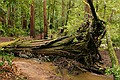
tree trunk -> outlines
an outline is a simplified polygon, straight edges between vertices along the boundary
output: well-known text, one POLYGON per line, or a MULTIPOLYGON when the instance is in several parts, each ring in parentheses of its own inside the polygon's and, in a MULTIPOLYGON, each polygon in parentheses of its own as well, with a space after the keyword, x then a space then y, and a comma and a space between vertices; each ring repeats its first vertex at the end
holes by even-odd
POLYGON ((97 13, 96 15, 95 9, 93 4, 93 0, 87 0, 87 1, 89 4, 92 11, 91 12, 93 16, 96 21, 98 20, 97 13))
POLYGON ((22 22, 21 20, 22 25, 22 29, 27 29, 27 25, 26 14, 24 11, 24 9, 22 10, 21 11, 22 20, 21 18, 22 22))
POLYGON ((49 8, 49 10, 48 14, 50 11, 50 16, 49 14, 50 20, 50 26, 49 24, 50 29, 54 28, 54 19, 55 15, 54 17, 55 13, 55 0, 51 0, 50 3, 51 4, 53 5, 49 8))
POLYGON ((11 8, 9 4, 7 13, 8 19, 7 18, 8 22, 8 27, 11 27, 11 18, 10 20, 11 8))
POLYGON ((25 29, 27 29, 27 21, 24 17, 23 19, 22 28, 25 29))
MULTIPOLYGON (((87 4, 88 2, 88 0, 85 0, 85 9, 84 7, 85 11, 84 19, 86 20, 90 18, 91 18, 91 11, 89 5, 87 4)), ((93 3, 93 0, 90 1, 93 3)))
POLYGON ((62 26, 66 25, 65 24, 65 5, 64 0, 62 0, 62 26))
POLYGON ((17 42, 13 45, 5 47, 4 47, 9 53, 8 49, 10 49, 10 52, 14 53, 14 55, 22 57, 26 57, 21 55, 23 54, 27 56, 26 58, 40 58, 38 57, 42 55, 47 56, 55 56, 66 57, 67 59, 71 59, 75 60, 84 65, 83 69, 84 68, 88 70, 98 71, 99 73, 98 66, 96 69, 95 65, 98 61, 99 63, 99 57, 101 57, 97 54, 99 54, 96 49, 95 44, 95 43, 92 38, 89 37, 91 36, 88 36, 86 35, 85 41, 86 41, 85 43, 83 38, 83 40, 80 40, 76 43, 73 42, 74 39, 78 37, 79 37, 83 36, 81 35, 77 36, 67 36, 53 40, 43 41, 42 40, 32 41, 34 40, 30 41, 29 40, 27 41, 25 40, 17 42), (88 37, 90 38, 89 40, 88 37), (84 42, 81 42, 82 41, 84 42))
POLYGON ((35 17, 34 12, 34 0, 33 0, 31 5, 31 9, 30 22, 30 37, 35 38, 35 24, 34 15, 35 17))
POLYGON ((44 12, 43 11, 44 19, 44 38, 46 39, 48 36, 48 30, 47 21, 46 8, 46 0, 44 0, 43 4, 43 8, 44 12))
POLYGON ((15 26, 14 15, 15 8, 13 7, 14 6, 9 4, 8 6, 8 10, 7 14, 8 18, 8 27, 14 27, 15 26), (11 17, 11 15, 12 15, 12 16, 11 17))
POLYGON ((67 25, 67 24, 69 17, 71 5, 71 0, 69 0, 67 6, 67 10, 66 21, 65 25, 67 25))
POLYGON ((12 13, 11 11, 12 16, 11 19, 11 23, 12 27, 15 27, 15 8, 12 4, 12 11, 11 9, 12 13))

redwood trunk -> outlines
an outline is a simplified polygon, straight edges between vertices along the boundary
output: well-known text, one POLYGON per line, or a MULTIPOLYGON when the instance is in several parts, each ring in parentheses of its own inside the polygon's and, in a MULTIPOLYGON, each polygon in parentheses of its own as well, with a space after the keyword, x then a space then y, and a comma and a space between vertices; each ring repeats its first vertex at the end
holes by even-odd
POLYGON ((35 38, 35 26, 34 13, 34 0, 33 0, 31 6, 31 10, 30 23, 30 37, 35 38))
POLYGON ((47 22, 46 9, 46 0, 44 0, 43 6, 44 14, 43 12, 44 16, 44 38, 45 38, 49 37, 47 35, 48 30, 47 26, 47 22))

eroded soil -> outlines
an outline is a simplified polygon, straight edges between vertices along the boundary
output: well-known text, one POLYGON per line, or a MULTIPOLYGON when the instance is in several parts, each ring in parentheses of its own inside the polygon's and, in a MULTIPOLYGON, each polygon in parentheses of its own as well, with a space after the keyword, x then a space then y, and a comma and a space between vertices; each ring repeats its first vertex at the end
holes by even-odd
POLYGON ((42 62, 41 64, 31 59, 28 59, 16 58, 13 62, 14 65, 16 65, 20 74, 24 75, 24 77, 28 80, 112 80, 112 77, 110 76, 100 75, 94 74, 96 73, 85 72, 78 75, 72 75, 65 73, 64 72, 64 77, 59 74, 61 73, 56 73, 56 67, 54 66, 53 65, 51 62, 42 62))
POLYGON ((63 80, 63 78, 60 78, 62 77, 56 75, 54 72, 54 65, 53 67, 52 63, 45 62, 41 63, 34 61, 36 60, 28 59, 16 58, 13 62, 13 64, 17 66, 19 73, 25 76, 26 76, 27 80, 63 80))

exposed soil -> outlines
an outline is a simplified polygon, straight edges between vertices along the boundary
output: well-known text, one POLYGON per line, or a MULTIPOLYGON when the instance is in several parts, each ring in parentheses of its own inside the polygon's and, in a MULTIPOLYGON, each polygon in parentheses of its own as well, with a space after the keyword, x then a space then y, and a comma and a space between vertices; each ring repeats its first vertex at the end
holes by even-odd
POLYGON ((14 38, 10 37, 0 37, 0 44, 2 42, 6 42, 14 40, 14 38))
POLYGON ((99 75, 92 73, 86 72, 82 73, 79 75, 71 75, 66 73, 65 71, 64 76, 65 77, 61 76, 61 75, 60 73, 56 73, 56 69, 58 69, 50 62, 45 62, 41 63, 41 64, 35 61, 36 60, 28 59, 16 58, 13 62, 14 65, 16 65, 20 74, 24 75, 24 77, 28 80, 112 80, 112 77, 110 76, 99 75))
POLYGON ((63 78, 59 76, 56 75, 53 70, 55 70, 53 68, 55 67, 51 65, 53 64, 51 63, 44 62, 42 63, 41 64, 31 59, 27 59, 17 58, 13 61, 13 65, 14 63, 18 68, 18 70, 20 73, 21 74, 25 76, 26 76, 27 80, 63 80, 63 78))
MULTIPOLYGON (((103 63, 107 66, 111 67, 111 61, 107 50, 101 50, 100 53, 102 57, 103 63)), ((120 49, 116 49, 115 51, 118 58, 120 64, 120 49)))

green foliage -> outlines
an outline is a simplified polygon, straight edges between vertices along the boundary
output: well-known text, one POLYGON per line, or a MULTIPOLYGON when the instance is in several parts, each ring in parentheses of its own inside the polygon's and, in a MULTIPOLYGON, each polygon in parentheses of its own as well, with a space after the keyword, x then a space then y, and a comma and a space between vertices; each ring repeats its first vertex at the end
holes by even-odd
POLYGON ((0 31, 1 33, 0 34, 4 34, 5 32, 5 31, 2 27, 2 25, 0 25, 0 31))
POLYGON ((69 18, 68 22, 66 26, 68 30, 68 35, 75 35, 76 33, 76 32, 80 26, 81 22, 82 24, 84 20, 84 3, 81 1, 76 1, 75 3, 74 1, 74 6, 68 10, 70 11, 69 18), (78 5, 78 3, 79 3, 79 4, 78 5))
POLYGON ((115 46, 119 46, 120 48, 120 26, 117 22, 116 25, 114 22, 113 24, 111 23, 110 33, 111 31, 110 35, 111 33, 111 38, 115 45, 115 46))
POLYGON ((14 55, 12 54, 10 54, 4 51, 3 47, 0 51, 0 58, 2 58, 2 62, 0 62, 0 66, 3 66, 7 61, 7 64, 11 66, 12 64, 12 60, 14 59, 14 55))
POLYGON ((43 21, 44 23, 43 19, 43 15, 40 14, 43 14, 43 1, 41 0, 35 0, 35 25, 36 33, 42 33, 43 31, 43 21))
MULTIPOLYGON (((110 27, 110 32, 109 30, 111 37, 111 38, 113 42, 115 45, 115 46, 120 47, 120 23, 119 25, 120 19, 120 13, 119 15, 120 11, 120 6, 119 8, 120 1, 118 0, 113 0, 115 1, 111 0, 103 0, 105 1, 101 0, 98 0, 98 3, 99 7, 97 12, 99 16, 99 17, 104 18, 105 21, 108 22, 108 23, 110 27), (106 4, 106 10, 104 10, 105 6, 106 4)), ((94 3, 96 4, 95 0, 94 3)))
POLYGON ((0 62, 0 66, 3 66, 4 64, 4 62, 0 62))
POLYGON ((24 31, 20 28, 13 27, 15 28, 10 28, 6 30, 6 35, 13 36, 17 36, 25 34, 24 33, 24 31))
POLYGON ((113 65, 115 66, 111 68, 107 68, 106 70, 106 74, 109 75, 114 75, 115 79, 116 80, 120 80, 120 65, 118 66, 113 65))
MULTIPOLYGON (((50 30, 50 25, 52 25, 52 32, 53 36, 54 34, 59 32, 58 29, 60 27, 67 27, 67 35, 75 35, 76 33, 76 32, 80 26, 80 24, 84 22, 84 2, 81 0, 71 0, 70 10, 69 8, 68 10, 68 6, 69 0, 64 0, 64 17, 61 16, 62 12, 62 1, 58 0, 47 0, 46 10, 47 12, 48 29, 50 30), (68 20, 67 25, 61 26, 63 18, 66 24, 66 22, 67 16, 68 14, 68 20), (67 13, 69 10, 69 14, 67 13)), ((32 0, 0 0, 0 15, 4 13, 6 13, 6 19, 7 17, 8 7, 10 6, 15 8, 14 14, 14 18, 15 24, 12 32, 12 28, 10 28, 10 30, 5 29, 0 26, 0 31, 2 31, 4 35, 11 35, 9 34, 16 35, 25 35, 30 33, 25 30, 22 30, 22 26, 21 22, 23 17, 27 20, 27 26, 30 22, 30 6, 32 2, 32 0), (24 13, 24 17, 23 15, 20 14, 24 13), (3 13, 1 13, 2 11, 3 13)), ((111 37, 114 44, 115 42, 115 45, 120 46, 120 23, 119 25, 120 19, 120 9, 119 7, 120 1, 118 0, 93 0, 94 2, 94 6, 98 5, 98 8, 97 13, 101 19, 102 19, 109 23, 110 27, 111 37), (105 8, 106 6, 106 10, 104 10, 105 8), (96 1, 97 1, 99 2, 97 3, 96 1), (111 21, 110 19, 111 17, 111 21)), ((34 1, 35 3, 35 25, 36 33, 42 33, 43 31, 44 24, 43 17, 43 0, 36 0, 34 1)), ((12 15, 11 18, 13 17, 12 15)), ((50 34, 51 36, 51 33, 50 34)))

